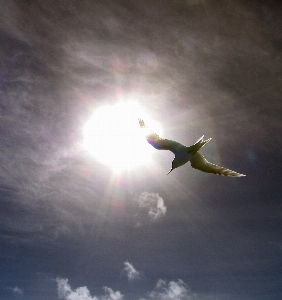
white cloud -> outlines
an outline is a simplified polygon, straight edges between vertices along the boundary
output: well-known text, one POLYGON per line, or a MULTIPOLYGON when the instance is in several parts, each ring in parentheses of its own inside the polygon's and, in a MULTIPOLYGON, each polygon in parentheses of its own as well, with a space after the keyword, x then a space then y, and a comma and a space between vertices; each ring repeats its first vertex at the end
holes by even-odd
POLYGON ((123 271, 124 270, 126 274, 129 281, 139 280, 141 277, 141 276, 140 272, 135 269, 132 264, 128 262, 124 262, 125 267, 124 267, 123 271))
MULTIPOLYGON (((190 291, 182 280, 166 282, 166 281, 160 279, 157 283, 155 289, 151 292, 145 294, 149 297, 140 297, 139 300, 197 300, 220 299, 232 299, 227 295, 220 297, 216 295, 198 295, 190 291)), ((78 288, 74 290, 69 286, 68 279, 57 278, 57 282, 58 294, 59 298, 65 300, 125 300, 124 295, 119 291, 114 291, 108 287, 103 287, 104 295, 100 296, 91 296, 90 292, 86 286, 78 288)))
MULTIPOLYGON (((105 295, 101 297, 101 300, 123 300, 124 298, 123 294, 122 294, 118 291, 114 292, 111 288, 105 287, 104 288, 104 289, 106 293, 105 295)), ((94 298, 97 299, 99 298, 94 298)))
POLYGON ((156 288, 158 289, 165 285, 166 283, 164 280, 160 279, 159 279, 157 283, 156 288))
POLYGON ((156 220, 162 217, 166 214, 167 208, 164 204, 164 200, 156 193, 152 193, 144 192, 139 195, 139 196, 137 200, 139 207, 148 210, 148 214, 149 216, 152 220, 156 220))
POLYGON ((99 297, 96 296, 92 297, 87 287, 80 287, 75 290, 72 290, 72 289, 68 283, 68 279, 65 279, 57 278, 57 282, 58 292, 59 298, 66 300, 123 300, 124 296, 118 291, 114 292, 111 288, 105 287, 103 288, 106 294, 99 297))
POLYGON ((154 300, 192 300, 195 296, 187 289, 186 284, 181 280, 176 281, 178 282, 172 281, 167 284, 164 280, 159 280, 154 291, 150 293, 150 298, 154 300))

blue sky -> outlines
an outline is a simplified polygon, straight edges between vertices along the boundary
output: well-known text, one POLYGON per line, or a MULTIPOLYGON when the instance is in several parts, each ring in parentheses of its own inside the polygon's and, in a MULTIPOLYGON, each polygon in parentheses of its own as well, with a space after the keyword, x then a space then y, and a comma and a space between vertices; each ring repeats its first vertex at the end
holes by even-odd
MULTIPOLYGON (((201 0, 112 1, 68 0, 52 1, 13 0, 1 1, 0 36, 0 195, 0 299, 129 300, 272 300, 281 299, 282 292, 281 281, 282 259, 281 145, 282 34, 281 5, 278 1, 225 1, 201 0), (83 146, 83 128, 96 110, 107 105, 112 107, 121 101, 131 101, 133 97, 150 117, 161 125, 164 137, 192 146, 202 135, 213 139, 200 151, 209 161, 247 175, 241 178, 232 178, 208 174, 192 169, 189 163, 175 170, 167 176, 173 157, 172 152, 153 150, 150 163, 119 172, 95 158, 83 146)), ((115 144, 120 140, 101 135, 101 140, 95 142, 112 148, 112 154, 115 160, 115 144)), ((125 151, 133 140, 123 139, 125 151)), ((151 146, 144 139, 145 148, 151 146)))

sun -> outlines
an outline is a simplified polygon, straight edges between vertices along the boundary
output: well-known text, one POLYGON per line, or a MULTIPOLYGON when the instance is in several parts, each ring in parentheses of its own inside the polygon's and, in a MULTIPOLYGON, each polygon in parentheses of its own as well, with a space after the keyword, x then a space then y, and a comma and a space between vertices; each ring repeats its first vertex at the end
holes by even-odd
POLYGON ((140 165, 145 165, 151 162, 154 150, 147 142, 145 136, 147 131, 140 128, 138 122, 138 118, 144 118, 146 122, 156 133, 161 134, 162 132, 160 124, 151 119, 141 106, 137 102, 130 101, 126 102, 119 102, 114 105, 110 105, 102 106, 94 112, 90 119, 85 125, 83 130, 84 140, 83 146, 98 160, 102 163, 109 166, 113 171, 117 173, 128 170, 140 165))

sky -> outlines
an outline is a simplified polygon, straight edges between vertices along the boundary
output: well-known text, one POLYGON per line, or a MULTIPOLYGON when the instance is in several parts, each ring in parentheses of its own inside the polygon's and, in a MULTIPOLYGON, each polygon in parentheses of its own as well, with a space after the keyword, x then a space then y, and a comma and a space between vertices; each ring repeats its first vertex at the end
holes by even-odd
MULTIPOLYGON (((76 300, 277 300, 282 298, 282 187, 281 183, 282 111, 281 97, 282 85, 282 6, 280 1, 208 0, 93 0, 0 0, 0 259, 0 299, 5 300, 49 300, 53 299, 76 300), (209 160, 247 176, 236 178, 207 174, 191 168, 189 163, 166 175, 171 168, 172 152, 155 150, 144 140, 144 144, 151 152, 151 162, 118 172, 83 147, 85 125, 97 110, 104 106, 113 107, 121 102, 137 102, 151 119, 161 124, 163 137, 192 146, 202 135, 212 139, 200 152, 209 160)), ((94 145, 105 145, 112 150, 107 155, 115 159, 115 150, 122 134, 116 134, 117 139, 103 136, 106 125, 100 129, 100 138, 94 145)), ((133 134, 124 142, 124 151, 133 143, 133 134)))

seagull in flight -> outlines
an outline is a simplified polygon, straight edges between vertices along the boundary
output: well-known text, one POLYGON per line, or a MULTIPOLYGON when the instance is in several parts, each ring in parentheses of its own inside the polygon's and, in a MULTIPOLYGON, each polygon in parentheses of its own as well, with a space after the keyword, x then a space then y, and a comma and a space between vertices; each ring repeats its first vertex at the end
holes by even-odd
MULTIPOLYGON (((203 155, 198 152, 200 149, 202 147, 212 139, 203 140, 203 135, 196 143, 191 146, 185 146, 177 142, 171 140, 160 138, 155 132, 151 131, 146 137, 148 143, 152 145, 155 149, 160 150, 168 150, 174 153, 175 156, 173 160, 171 170, 167 174, 167 175, 173 170, 181 166, 190 161, 192 167, 201 171, 225 176, 236 177, 247 176, 236 172, 222 167, 211 163, 206 160, 203 155)), ((143 119, 138 119, 139 121, 140 128, 147 128, 143 119)))

